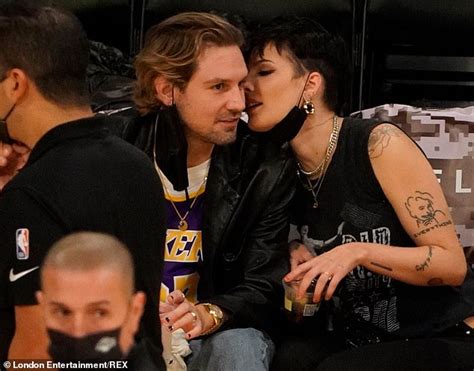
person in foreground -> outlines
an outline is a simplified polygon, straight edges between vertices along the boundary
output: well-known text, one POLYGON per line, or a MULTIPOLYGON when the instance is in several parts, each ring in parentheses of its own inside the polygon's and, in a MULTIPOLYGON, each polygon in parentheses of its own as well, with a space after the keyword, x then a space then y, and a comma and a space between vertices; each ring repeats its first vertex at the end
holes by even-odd
MULTIPOLYGON (((116 238, 102 233, 88 232, 77 232, 62 238, 53 245, 46 256, 40 270, 41 290, 36 293, 37 299, 42 311, 49 338, 48 351, 54 362, 65 362, 74 361, 93 362, 133 360, 139 356, 143 366, 145 356, 134 349, 134 337, 137 332, 147 296, 142 292, 135 292, 134 271, 133 260, 127 248, 116 238)), ((133 369, 131 362, 116 362, 127 367, 122 368, 133 369)))
POLYGON ((246 125, 239 121, 245 105, 243 83, 247 70, 240 48, 243 41, 241 32, 219 16, 203 13, 183 13, 163 21, 148 31, 144 47, 136 58, 137 83, 135 101, 141 116, 123 127, 122 136, 146 152, 155 163, 163 185, 168 204, 167 244, 161 294, 160 316, 167 331, 183 330, 193 353, 185 360, 190 369, 226 370, 231 369, 267 369, 274 345, 264 332, 272 328, 281 296, 281 280, 288 269, 286 244, 288 233, 288 206, 293 194, 295 165, 286 150, 276 147, 261 150, 256 139, 248 136, 246 125))
POLYGON ((5 133, 31 150, 27 163, 5 186, 0 195, 0 326, 0 360, 11 359, 48 359, 46 334, 40 324, 41 312, 34 294, 39 288, 39 267, 50 246, 61 237, 74 231, 89 230, 112 234, 125 243, 133 255, 137 269, 137 287, 148 295, 139 338, 146 338, 149 345, 155 352, 156 367, 162 367, 161 355, 160 324, 158 318, 158 293, 161 277, 166 223, 165 202, 160 181, 151 162, 142 152, 110 133, 107 126, 111 119, 102 115, 94 116, 90 108, 86 78, 89 51, 87 39, 78 20, 70 13, 53 7, 30 5, 16 1, 3 3, 0 9, 0 115, 5 133))
POLYGON ((273 365, 275 369, 313 369, 320 363, 320 369, 379 369, 464 367, 473 365, 474 294, 466 284, 472 278, 456 233, 446 200, 430 165, 418 146, 398 127, 387 122, 338 117, 338 113, 348 79, 343 40, 330 34, 315 21, 303 18, 279 18, 257 30, 250 41, 249 74, 245 84, 250 128, 255 131, 272 133, 283 130, 297 160, 299 184, 294 202, 294 219, 301 237, 290 244, 291 270, 285 277, 285 282, 300 281, 299 297, 311 286, 314 301, 322 304, 315 318, 303 327, 291 326, 277 349, 273 365))

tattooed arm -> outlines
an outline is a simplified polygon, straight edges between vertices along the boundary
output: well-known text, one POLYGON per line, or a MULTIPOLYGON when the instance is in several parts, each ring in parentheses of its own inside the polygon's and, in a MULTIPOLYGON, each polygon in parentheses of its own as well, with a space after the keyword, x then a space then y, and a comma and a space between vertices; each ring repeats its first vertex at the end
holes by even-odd
POLYGON ((373 169, 385 195, 395 211, 404 229, 412 238, 416 245, 412 247, 400 247, 371 243, 356 242, 340 245, 293 268, 291 272, 285 276, 285 280, 302 279, 298 293, 301 297, 314 278, 317 279, 314 294, 314 301, 319 302, 324 294, 326 300, 331 298, 341 280, 359 264, 374 272, 385 275, 406 283, 423 286, 438 285, 460 285, 465 278, 467 266, 463 251, 458 240, 449 210, 440 186, 429 163, 421 151, 401 130, 390 124, 383 124, 376 127, 371 133, 368 146, 368 151, 373 169))
POLYGON ((370 135, 368 150, 371 162, 376 176, 385 194, 395 211, 403 227, 416 244, 416 248, 404 248, 377 246, 370 244, 361 244, 363 253, 362 264, 372 270, 411 284, 422 285, 460 285, 464 279, 467 267, 462 247, 460 246, 445 197, 429 163, 417 146, 398 128, 390 124, 383 124, 376 127, 370 135))

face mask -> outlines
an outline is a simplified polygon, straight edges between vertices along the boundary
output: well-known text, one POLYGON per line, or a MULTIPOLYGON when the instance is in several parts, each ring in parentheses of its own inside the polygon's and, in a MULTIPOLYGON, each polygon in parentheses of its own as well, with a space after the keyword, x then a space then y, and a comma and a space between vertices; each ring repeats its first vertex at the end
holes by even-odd
POLYGON ((181 191, 186 190, 189 184, 187 170, 187 141, 184 132, 184 125, 181 120, 175 104, 174 104, 159 111, 155 123, 155 140, 154 147, 156 160, 159 167, 170 181, 176 191, 181 191))
POLYGON ((0 119, 0 140, 1 142, 10 144, 14 142, 14 141, 9 135, 7 126, 6 121, 12 113, 16 105, 14 104, 10 110, 7 113, 3 119, 0 119))
POLYGON ((92 362, 90 361, 99 362, 117 360, 123 360, 124 356, 119 346, 119 336, 121 327, 113 330, 100 332, 78 338, 70 336, 64 333, 50 329, 47 329, 50 341, 50 345, 48 351, 54 362, 68 362, 73 361, 92 362))
MULTIPOLYGON (((264 134, 264 137, 268 140, 279 145, 281 145, 294 139, 300 130, 306 119, 307 113, 296 104, 281 121, 274 126, 274 127, 264 134)), ((304 92, 304 87, 298 99, 298 105, 301 100, 304 92)), ((309 74, 307 78, 306 77, 305 88, 309 78, 309 74)))
POLYGON ((268 140, 274 143, 281 145, 293 139, 298 133, 307 117, 307 113, 302 109, 296 106, 294 106, 286 116, 277 124, 270 130, 265 134, 268 140))

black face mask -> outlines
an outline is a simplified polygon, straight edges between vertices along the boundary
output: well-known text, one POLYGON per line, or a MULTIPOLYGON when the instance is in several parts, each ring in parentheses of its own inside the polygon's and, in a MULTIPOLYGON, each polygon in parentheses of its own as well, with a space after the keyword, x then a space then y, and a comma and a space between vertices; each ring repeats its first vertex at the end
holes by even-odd
POLYGON ((159 111, 155 124, 155 141, 154 145, 156 158, 157 163, 159 167, 170 181, 176 191, 181 191, 186 190, 189 184, 187 169, 187 142, 184 131, 184 126, 178 113, 176 106, 174 104, 159 111))
POLYGON ((54 362, 68 362, 72 361, 93 362, 114 361, 121 360, 125 358, 119 346, 119 335, 122 328, 118 328, 113 330, 100 332, 78 338, 70 336, 64 333, 50 329, 47 329, 50 341, 50 343, 48 351, 54 362))
POLYGON ((0 140, 1 142, 10 144, 14 142, 14 141, 9 135, 7 126, 6 121, 12 113, 16 105, 14 104, 11 108, 7 113, 3 119, 0 119, 0 140))
POLYGON ((284 118, 270 130, 264 134, 268 140, 279 145, 281 145, 293 139, 298 133, 307 117, 307 113, 302 109, 296 106, 294 106, 284 118))

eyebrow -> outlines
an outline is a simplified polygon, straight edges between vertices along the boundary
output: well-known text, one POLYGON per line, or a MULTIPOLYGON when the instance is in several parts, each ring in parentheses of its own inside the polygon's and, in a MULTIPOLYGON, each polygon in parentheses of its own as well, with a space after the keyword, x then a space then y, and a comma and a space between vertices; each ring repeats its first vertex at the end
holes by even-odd
POLYGON ((208 84, 210 85, 218 83, 227 83, 231 81, 231 80, 220 78, 214 78, 209 80, 208 80, 204 82, 204 84, 208 84))
POLYGON ((274 62, 270 60, 266 59, 259 59, 259 60, 254 63, 256 64, 266 63, 265 62, 271 63, 273 64, 274 62))
MULTIPOLYGON (((100 301, 89 303, 88 302, 87 307, 93 306, 104 305, 110 305, 110 301, 106 300, 102 300, 100 301)), ((48 304, 50 305, 54 305, 62 307, 67 309, 71 309, 65 304, 60 302, 58 302, 53 301, 48 304)))

